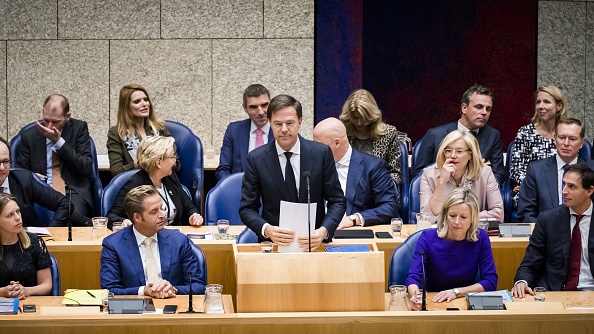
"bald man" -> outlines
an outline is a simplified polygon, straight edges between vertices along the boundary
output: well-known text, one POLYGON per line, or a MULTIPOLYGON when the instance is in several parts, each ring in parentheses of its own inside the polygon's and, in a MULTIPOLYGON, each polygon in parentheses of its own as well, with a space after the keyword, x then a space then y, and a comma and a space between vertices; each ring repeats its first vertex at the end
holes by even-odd
POLYGON ((354 226, 368 226, 389 223, 390 219, 396 216, 399 208, 397 187, 390 176, 384 160, 352 149, 349 143, 344 125, 336 118, 328 118, 318 123, 314 129, 313 136, 314 141, 327 145, 331 148, 337 168, 340 184, 347 200, 346 213, 339 225, 338 230, 354 226))

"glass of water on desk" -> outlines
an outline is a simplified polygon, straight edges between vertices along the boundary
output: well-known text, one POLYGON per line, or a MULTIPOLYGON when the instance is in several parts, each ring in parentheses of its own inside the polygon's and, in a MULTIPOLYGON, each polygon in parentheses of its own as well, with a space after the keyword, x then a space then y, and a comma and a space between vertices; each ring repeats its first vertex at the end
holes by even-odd
POLYGON ((104 217, 93 217, 92 220, 93 226, 92 231, 91 240, 98 240, 106 235, 107 226, 108 220, 108 218, 104 217))
POLYGON ((544 287, 535 287, 533 291, 534 293, 534 300, 537 301, 544 302, 546 298, 545 292, 546 294, 546 288, 544 287))
POLYGON ((392 236, 395 237, 400 237, 403 225, 403 222, 401 218, 392 218, 391 221, 391 226, 392 236))
POLYGON ((229 226, 229 221, 224 219, 221 219, 217 221, 217 223, 218 233, 223 234, 227 234, 229 226))

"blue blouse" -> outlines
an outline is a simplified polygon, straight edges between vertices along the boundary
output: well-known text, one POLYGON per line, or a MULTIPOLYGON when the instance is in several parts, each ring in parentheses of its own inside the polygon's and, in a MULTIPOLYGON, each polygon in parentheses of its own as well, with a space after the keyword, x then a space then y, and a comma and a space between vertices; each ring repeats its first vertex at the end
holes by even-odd
POLYGON ((468 286, 478 282, 482 285, 485 291, 494 291, 497 286, 498 278, 495 267, 489 238, 485 230, 479 229, 478 242, 472 242, 467 240, 455 241, 439 238, 436 229, 428 229, 423 231, 418 240, 413 258, 406 281, 406 285, 415 284, 421 288, 423 287, 422 278, 421 253, 424 254, 427 287, 427 291, 439 291, 468 286), (476 275, 478 269, 481 275, 476 275))

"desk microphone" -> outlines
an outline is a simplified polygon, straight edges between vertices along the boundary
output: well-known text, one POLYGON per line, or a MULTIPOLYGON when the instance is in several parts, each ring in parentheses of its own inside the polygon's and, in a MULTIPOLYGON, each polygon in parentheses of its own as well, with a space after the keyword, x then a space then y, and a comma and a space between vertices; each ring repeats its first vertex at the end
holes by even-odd
POLYGON ((426 304, 427 291, 426 286, 426 277, 424 259, 424 253, 420 253, 422 264, 422 282, 423 289, 422 296, 422 302, 421 311, 427 311, 426 304))
POLYGON ((310 180, 311 172, 309 171, 304 171, 303 173, 303 177, 304 177, 306 181, 307 193, 307 214, 308 236, 308 247, 310 253, 311 251, 311 224, 310 205, 311 201, 310 194, 310 180))
POLYGON ((68 226, 67 224, 68 230, 68 241, 72 241, 72 227, 71 216, 73 208, 71 208, 72 202, 71 193, 72 195, 71 189, 68 185, 68 184, 65 183, 65 190, 68 194, 69 196, 68 209, 69 216, 68 214, 68 226))
POLYGON ((178 313, 183 314, 202 313, 193 310, 193 302, 192 283, 192 272, 188 273, 190 278, 189 290, 188 301, 189 301, 188 310, 184 312, 180 312, 178 313))

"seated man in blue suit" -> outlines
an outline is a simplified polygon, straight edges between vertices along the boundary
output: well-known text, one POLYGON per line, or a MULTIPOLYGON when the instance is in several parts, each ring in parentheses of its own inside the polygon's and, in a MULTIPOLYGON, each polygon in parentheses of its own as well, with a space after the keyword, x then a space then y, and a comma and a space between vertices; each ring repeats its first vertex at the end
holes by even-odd
POLYGON ((10 166, 11 161, 9 145, 5 139, 0 137, 0 187, 2 188, 0 192, 9 193, 17 198, 17 203, 21 211, 23 226, 35 226, 40 227, 44 226, 37 215, 33 204, 37 204, 51 211, 55 212, 49 226, 67 226, 69 217, 68 207, 69 203, 67 198, 49 186, 42 184, 34 178, 33 173, 28 170, 15 170, 11 171, 10 166))
POLYGON ((233 173, 241 172, 245 171, 246 167, 247 156, 252 150, 265 144, 274 139, 267 116, 267 109, 270 102, 270 95, 267 89, 263 86, 259 84, 252 84, 246 88, 243 94, 243 101, 242 105, 249 118, 244 120, 233 122, 229 124, 225 132, 223 142, 220 153, 220 161, 215 173, 218 181, 233 173))
POLYGON ((503 163, 503 154, 500 141, 500 135, 499 131, 487 125, 490 115, 493 103, 493 93, 489 88, 479 85, 474 85, 467 90, 463 95, 461 102, 461 116, 459 120, 455 122, 430 129, 423 138, 416 160, 413 172, 413 178, 417 175, 422 173, 423 169, 436 161, 437 151, 441 142, 446 135, 455 130, 471 131, 476 136, 483 159, 489 163, 500 186, 502 185, 505 178, 505 169, 503 163))
POLYGON ((335 118, 328 118, 318 123, 314 129, 313 134, 313 140, 329 146, 333 154, 341 187, 346 196, 346 213, 339 225, 338 229, 354 226, 369 226, 387 223, 398 213, 398 194, 396 186, 387 170, 385 161, 353 149, 349 144, 346 129, 343 123, 335 118))
POLYGON ((143 295, 155 298, 168 298, 180 294, 188 294, 192 283, 192 293, 204 294, 206 279, 205 275, 198 266, 196 258, 192 249, 191 241, 185 235, 174 230, 164 229, 165 215, 161 209, 161 197, 153 186, 143 185, 130 190, 124 200, 125 210, 133 225, 125 228, 107 237, 103 241, 101 259, 100 281, 101 287, 117 295, 143 295))
POLYGON ((579 162, 585 163, 594 168, 594 162, 590 160, 584 160, 578 156, 579 152, 585 141, 585 130, 580 121, 574 118, 567 119, 558 121, 555 131, 555 143, 557 150, 557 154, 551 157, 531 162, 528 166, 526 174, 520 188, 518 204, 518 218, 520 222, 536 222, 540 212, 556 207, 563 204, 562 195, 563 185, 562 181, 564 172, 567 166, 575 164, 579 162))

